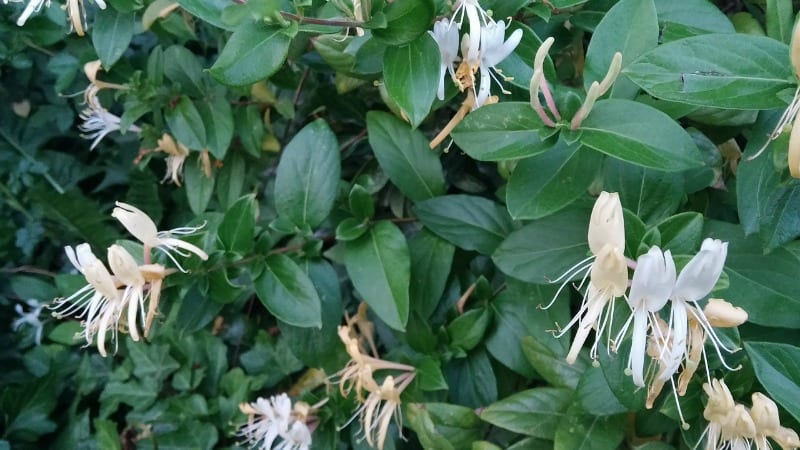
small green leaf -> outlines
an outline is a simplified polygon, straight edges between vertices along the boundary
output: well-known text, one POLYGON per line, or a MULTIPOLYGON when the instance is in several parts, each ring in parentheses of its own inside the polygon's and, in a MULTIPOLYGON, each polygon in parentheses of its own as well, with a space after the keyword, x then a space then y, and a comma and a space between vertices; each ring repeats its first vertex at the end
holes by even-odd
POLYGON ((286 57, 291 39, 284 28, 269 26, 249 20, 238 26, 226 44, 217 60, 209 70, 210 74, 221 83, 233 86, 245 86, 268 78, 281 67, 286 57))
POLYGON ((789 44, 792 32, 792 27, 794 20, 793 8, 791 0, 767 0, 766 9, 766 30, 768 36, 776 40, 789 44))
POLYGON ((554 336, 542 336, 538 333, 537 336, 526 336, 522 341, 523 352, 531 365, 550 385, 575 389, 587 365, 581 358, 571 365, 565 360, 568 350, 566 340, 556 342, 554 336))
POLYGON ((355 241, 347 242, 345 246, 345 267, 357 291, 375 313, 379 317, 390 327, 400 331, 404 330, 408 319, 409 307, 410 262, 407 243, 403 234, 395 225, 387 221, 380 221, 366 234, 355 241))
POLYGON ((788 46, 771 38, 741 34, 707 34, 678 40, 660 46, 642 55, 622 72, 650 94, 661 99, 702 106, 739 109, 771 109, 785 106, 784 101, 778 97, 778 93, 793 86, 791 65, 786 63, 788 59, 788 46))
POLYGON ((557 426, 562 421, 573 397, 573 391, 561 388, 542 387, 521 391, 490 405, 481 411, 480 418, 498 427, 528 436, 550 439, 554 438, 557 426))
MULTIPOLYGON (((510 234, 494 252, 493 259, 498 268, 508 275, 523 281, 540 284, 547 284, 552 280, 558 279, 565 271, 586 258, 588 251, 587 235, 590 211, 582 209, 568 209, 535 221, 510 234)), ((580 278, 583 274, 576 274, 573 278, 580 278)))
POLYGON ((223 10, 231 5, 230 1, 226 0, 178 0, 178 4, 189 13, 216 27, 224 29, 230 29, 221 19, 223 10))
POLYGON ((429 34, 425 33, 407 45, 401 46, 391 46, 386 49, 384 57, 384 82, 388 94, 406 114, 413 128, 417 127, 427 116, 436 94, 438 85, 440 52, 437 44, 429 34), (425 60, 425 64, 418 63, 425 60))
POLYGON ((794 181, 787 186, 782 186, 774 190, 767 203, 763 205, 763 214, 759 229, 759 235, 764 243, 765 250, 770 251, 793 240, 800 235, 800 183, 794 181))
POLYGON ((424 318, 428 318, 435 310, 444 291, 452 263, 455 250, 454 246, 445 240, 440 238, 426 229, 422 229, 408 242, 411 262, 411 282, 409 290, 412 310, 416 310, 424 318))
POLYGON ((388 3, 384 11, 387 24, 385 28, 376 28, 372 30, 374 38, 390 46, 398 46, 411 42, 430 28, 434 18, 435 12, 433 0, 404 0, 404 1, 388 3))
POLYGON ((183 91, 190 95, 200 97, 206 93, 202 81, 202 67, 199 62, 196 55, 184 47, 177 45, 173 45, 163 51, 163 71, 165 76, 172 81, 180 84, 183 91))
POLYGON ((197 157, 189 157, 184 167, 184 175, 185 189, 189 205, 193 213, 198 214, 205 212, 214 190, 215 181, 215 177, 207 177, 199 163, 199 153, 196 153, 197 157))
POLYGON ((441 450, 470 448, 471 444, 480 438, 483 428, 480 420, 472 409, 463 406, 441 403, 408 403, 404 409, 404 416, 408 420, 407 424, 416 434, 424 448, 441 450))
POLYGON ((643 104, 627 100, 613 100, 598 101, 589 115, 579 128, 581 132, 580 141, 587 146, 613 157, 645 167, 665 171, 679 171, 703 166, 697 146, 687 132, 679 125, 662 112, 643 104))
POLYGON ((272 254, 265 259, 265 267, 263 271, 253 282, 256 293, 263 304, 278 319, 290 325, 301 327, 321 327, 321 301, 308 275, 288 256, 281 254, 272 254))
POLYGON ((625 437, 625 415, 620 415, 601 417, 582 414, 578 405, 573 405, 566 413, 563 421, 559 421, 555 435, 554 450, 606 450, 616 448, 625 437))
POLYGON ((254 241, 256 206, 255 194, 249 194, 242 197, 228 208, 223 219, 218 228, 218 235, 221 242, 226 250, 231 252, 244 253, 253 248, 254 241))
POLYGON ((126 13, 120 12, 113 8, 107 8, 102 10, 97 11, 93 25, 92 36, 92 42, 104 69, 107 71, 118 61, 128 47, 134 34, 135 14, 132 12, 126 13))
POLYGON ((206 135, 205 139, 208 149, 215 158, 221 161, 224 160, 233 137, 234 129, 233 113, 231 109, 230 105, 223 95, 212 97, 206 101, 200 102, 196 105, 205 126, 206 135))
POLYGON ((321 119, 311 123, 303 128, 284 149, 278 166, 275 184, 275 206, 279 214, 290 219, 298 226, 316 227, 327 217, 333 207, 341 170, 338 144, 333 133, 325 122, 321 119))
POLYGON ((113 450, 121 450, 120 434, 115 422, 103 419, 95 419, 93 422, 95 430, 95 435, 96 443, 99 448, 113 450))
POLYGON ((206 144, 206 129, 202 117, 193 102, 186 96, 181 96, 177 102, 165 109, 165 118, 170 129, 176 140, 190 149, 201 150, 205 148, 206 144))
POLYGON ((513 225, 505 208, 495 202, 481 197, 465 195, 448 195, 431 199, 417 204, 415 208, 416 215, 424 225, 439 236, 457 246, 467 250, 475 250, 483 254, 491 254, 500 243, 513 230, 513 225))
POLYGON ((489 324, 490 320, 490 315, 485 307, 468 311, 455 319, 447 325, 447 332, 450 339, 450 345, 464 351, 469 351, 480 343, 489 324))
POLYGON ((429 149, 427 139, 420 131, 411 129, 409 125, 403 122, 392 115, 384 112, 370 111, 367 115, 367 126, 369 142, 381 167, 403 194, 413 201, 417 202, 441 195, 445 192, 445 183, 443 171, 437 153, 429 149))
POLYGON ((515 168, 509 180, 506 196, 508 211, 514 219, 537 219, 553 213, 565 207, 584 194, 595 178, 602 165, 603 157, 599 153, 578 144, 569 145, 560 139, 554 148, 542 154, 520 161, 515 168))
POLYGON ((743 345, 753 363, 756 376, 772 398, 789 412, 796 420, 800 420, 800 406, 796 401, 800 396, 800 348, 788 344, 765 342, 748 342, 743 345))
POLYGON ((545 140, 557 131, 545 126, 528 102, 503 102, 486 105, 469 114, 451 133, 454 142, 472 158, 483 161, 497 161, 529 157, 543 152, 551 148, 553 143, 545 140))

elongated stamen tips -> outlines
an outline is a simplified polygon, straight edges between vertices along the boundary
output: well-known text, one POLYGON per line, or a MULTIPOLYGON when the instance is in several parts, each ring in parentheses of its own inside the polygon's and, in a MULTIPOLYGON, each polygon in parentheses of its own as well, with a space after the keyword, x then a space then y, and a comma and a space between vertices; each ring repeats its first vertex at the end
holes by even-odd
POLYGON ((537 51, 534 60, 534 71, 538 70, 543 71, 543 67, 544 61, 547 56, 550 49, 554 42, 554 37, 548 37, 541 45, 537 51))

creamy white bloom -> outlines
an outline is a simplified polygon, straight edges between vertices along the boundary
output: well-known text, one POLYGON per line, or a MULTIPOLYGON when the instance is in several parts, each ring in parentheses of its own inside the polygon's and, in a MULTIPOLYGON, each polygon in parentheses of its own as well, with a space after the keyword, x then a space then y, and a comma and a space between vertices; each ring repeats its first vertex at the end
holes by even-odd
POLYGON ((676 281, 676 269, 670 251, 662 252, 658 246, 654 246, 648 252, 638 258, 636 269, 633 276, 627 301, 632 311, 631 316, 623 327, 616 340, 617 342, 625 334, 632 320, 633 326, 631 351, 628 362, 628 368, 631 372, 635 386, 644 387, 644 362, 646 350, 648 325, 654 330, 660 329, 653 325, 657 317, 656 314, 666 305, 676 281))
POLYGON ((110 268, 116 277, 125 287, 122 296, 122 303, 127 306, 127 327, 132 339, 137 342, 140 337, 138 327, 137 312, 143 323, 145 316, 145 308, 144 310, 145 297, 144 290, 146 281, 140 270, 138 264, 130 253, 122 247, 115 244, 108 247, 108 260, 110 268))
POLYGON ((34 328, 34 340, 36 345, 41 345, 41 341, 43 329, 43 324, 40 318, 41 311, 46 305, 34 299, 30 299, 25 302, 31 310, 27 312, 25 312, 21 304, 15 304, 15 310, 18 316, 12 323, 12 330, 16 331, 24 325, 30 326, 34 328))
POLYGON ((156 225, 149 216, 139 209, 131 205, 121 202, 116 202, 116 207, 112 212, 112 216, 121 222, 124 227, 137 239, 144 244, 146 248, 155 248, 166 254, 181 271, 185 271, 175 258, 172 253, 176 253, 181 256, 186 257, 190 256, 187 252, 194 254, 204 260, 208 260, 208 255, 197 246, 173 237, 173 235, 187 235, 202 229, 204 225, 196 227, 182 227, 166 231, 158 231, 156 225))
POLYGON ((440 68, 439 85, 437 93, 437 97, 443 101, 445 88, 444 79, 445 75, 449 72, 451 79, 455 80, 454 63, 458 61, 459 39, 458 28, 453 25, 448 18, 444 18, 434 23, 434 27, 433 31, 428 31, 435 41, 440 51, 440 68))
POLYGON ((781 426, 778 409, 774 401, 763 394, 759 392, 752 394, 752 406, 750 410, 750 415, 755 426, 756 435, 755 440, 756 446, 758 450, 771 450, 772 447, 768 440, 769 437, 779 444, 782 449, 795 449, 800 447, 800 438, 796 432, 789 428, 781 426))
POLYGON ((268 399, 259 397, 256 402, 240 404, 240 410, 249 416, 247 424, 243 425, 237 434, 245 439, 245 443, 251 447, 263 450, 307 450, 312 442, 311 432, 306 423, 307 404, 300 402, 293 409, 291 400, 284 392, 268 399), (297 407, 302 403, 304 412, 301 414, 297 407))
POLYGON ((714 379, 709 383, 704 384, 703 389, 709 397, 703 415, 709 423, 703 434, 706 438, 706 450, 743 450, 750 449, 756 433, 756 427, 750 415, 744 406, 735 402, 728 388, 722 380, 714 379))
MULTIPOLYGON (((495 66, 508 57, 518 45, 521 40, 523 33, 522 29, 516 29, 506 41, 505 36, 506 26, 503 20, 497 22, 492 22, 483 27, 481 31, 480 42, 480 72, 481 76, 480 87, 476 97, 476 106, 478 107, 484 104, 490 95, 491 83, 494 76, 490 70, 496 70, 495 66)), ((495 80, 502 88, 502 84, 496 77, 495 80)))

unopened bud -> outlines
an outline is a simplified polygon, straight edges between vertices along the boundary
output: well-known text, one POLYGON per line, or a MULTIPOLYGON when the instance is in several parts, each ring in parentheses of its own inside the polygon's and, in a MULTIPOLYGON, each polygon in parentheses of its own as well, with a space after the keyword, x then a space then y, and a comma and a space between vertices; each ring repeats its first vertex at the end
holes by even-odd
POLYGON ((145 281, 139 270, 138 264, 130 253, 123 247, 115 244, 108 247, 108 261, 112 271, 119 281, 126 285, 133 286, 139 286, 144 285, 145 281))
POLYGON ((544 61, 550 49, 554 42, 554 37, 548 37, 541 45, 537 51, 534 60, 534 67, 533 65, 534 72, 538 70, 543 72, 543 67, 544 61))
POLYGON ((604 95, 611 87, 620 73, 622 61, 622 55, 620 52, 616 52, 614 55, 608 71, 606 75, 600 84, 600 91, 599 96, 604 95))
POLYGON ((713 327, 735 327, 740 325, 747 321, 748 315, 746 311, 740 307, 735 307, 730 303, 722 299, 711 298, 703 311, 709 323, 713 327))
POLYGON ((593 254, 597 255, 604 246, 608 244, 622 251, 625 245, 625 236, 623 214, 622 207, 617 193, 610 193, 603 191, 597 199, 592 210, 588 232, 588 241, 590 249, 593 254))
POLYGON ((795 178, 800 178, 800 131, 797 130, 800 128, 800 120, 798 120, 799 115, 795 116, 795 117, 790 136, 788 148, 788 163, 791 176, 795 178))

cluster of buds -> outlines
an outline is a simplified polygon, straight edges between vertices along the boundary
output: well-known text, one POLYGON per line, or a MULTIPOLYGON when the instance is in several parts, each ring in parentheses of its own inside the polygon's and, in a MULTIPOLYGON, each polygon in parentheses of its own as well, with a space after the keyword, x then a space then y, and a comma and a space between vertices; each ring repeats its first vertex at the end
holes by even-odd
MULTIPOLYGON (((86 27, 86 14, 83 0, 66 0, 66 4, 63 7, 69 20, 71 25, 78 36, 84 36, 86 27)), ((35 13, 40 11, 42 7, 49 8, 51 4, 51 0, 28 0, 27 4, 16 22, 18 26, 24 26, 28 19, 35 13)), ((94 0, 97 5, 100 9, 105 9, 107 6, 104 0, 94 0)), ((16 3, 24 1, 25 0, 3 0, 4 5, 10 1, 16 3)))
POLYGON ((570 279, 583 273, 590 278, 579 311, 556 336, 561 336, 577 324, 577 329, 566 360, 571 364, 575 361, 590 332, 595 329, 596 336, 589 355, 596 361, 598 342, 605 332, 608 341, 607 349, 616 351, 623 338, 631 330, 631 347, 627 371, 636 386, 645 387, 645 358, 650 355, 655 369, 650 371, 647 406, 651 407, 667 380, 671 383, 676 397, 684 394, 689 382, 705 356, 703 346, 709 336, 725 368, 732 370, 724 361, 721 350, 731 353, 737 350, 725 347, 713 327, 734 327, 746 322, 747 312, 722 300, 712 298, 704 309, 697 303, 711 292, 722 272, 727 253, 727 243, 709 238, 702 243, 701 249, 678 274, 671 253, 654 246, 634 262, 623 255, 625 240, 622 206, 616 193, 603 192, 596 201, 590 220, 588 239, 591 256, 572 267, 555 282, 564 280, 559 293, 570 279), (632 312, 615 337, 610 333, 615 300, 623 296, 632 312), (668 302, 670 306, 668 323, 661 316, 668 302), (632 280, 628 279, 628 268, 634 269, 632 280), (679 376, 677 387, 672 378, 679 376))
MULTIPOLYGON (((563 119, 557 107, 548 82, 544 75, 544 62, 550 48, 554 42, 554 38, 550 37, 545 40, 537 51, 534 61, 534 71, 530 83, 530 104, 545 125, 555 128, 557 123, 563 119), (540 94, 544 97, 547 108, 554 117, 550 118, 540 100, 540 94)), ((612 86, 620 72, 622 61, 622 53, 616 52, 613 57, 609 69, 601 82, 594 81, 590 86, 583 103, 570 121, 570 129, 574 130, 578 128, 591 111, 596 101, 606 93, 612 86)))
POLYGON ((703 434, 706 439, 706 450, 739 449, 747 449, 752 448, 752 443, 756 445, 757 450, 771 450, 770 438, 784 450, 800 448, 800 438, 796 432, 791 429, 781 426, 777 406, 769 397, 757 392, 752 394, 752 407, 748 408, 734 400, 730 391, 723 380, 713 379, 702 386, 708 396, 708 400, 703 413, 704 417, 709 423, 703 434))
POLYGON ((79 334, 90 346, 97 335, 97 347, 100 354, 106 356, 106 336, 110 331, 116 350, 118 331, 129 333, 134 342, 148 336, 154 319, 157 313, 163 279, 175 270, 152 262, 151 250, 155 248, 163 252, 183 271, 172 252, 187 258, 191 252, 205 261, 209 256, 200 248, 171 236, 196 232, 200 227, 187 227, 169 231, 159 232, 151 219, 142 210, 118 201, 112 213, 130 233, 144 244, 143 256, 141 263, 123 247, 115 244, 107 249, 108 268, 92 251, 87 242, 73 248, 68 246, 65 250, 68 258, 78 272, 84 276, 88 284, 67 298, 57 298, 51 308, 55 317, 74 317, 80 319, 83 329, 79 334))
POLYGON ((292 407, 292 400, 284 393, 283 393, 268 399, 260 397, 254 403, 243 403, 239 405, 240 411, 248 416, 248 421, 239 429, 238 436, 245 438, 243 444, 263 450, 272 449, 274 443, 276 449, 295 450, 308 450, 312 442, 312 433, 317 425, 316 419, 313 413, 321 404, 311 406, 304 402, 296 402, 292 407))
POLYGON ((490 95, 492 82, 496 82, 503 93, 508 94, 498 77, 503 75, 496 66, 512 53, 521 41, 523 33, 520 29, 516 30, 505 40, 507 24, 503 20, 495 21, 488 12, 481 7, 477 0, 456 0, 455 10, 451 18, 443 18, 435 23, 433 31, 428 31, 439 47, 441 59, 439 83, 437 96, 440 100, 444 100, 445 78, 448 74, 461 92, 467 91, 467 96, 461 107, 450 122, 431 143, 431 149, 439 144, 468 113, 484 105, 498 102, 498 97, 490 95), (459 39, 459 33, 463 28, 465 16, 469 25, 469 30, 459 39), (480 74, 479 83, 476 74, 480 74))
POLYGON ((350 357, 346 366, 336 376, 342 396, 347 397, 354 391, 359 406, 350 421, 358 418, 368 445, 382 450, 388 433, 389 426, 394 416, 398 429, 402 430, 402 420, 400 412, 401 394, 415 378, 414 366, 383 360, 377 357, 372 334, 372 325, 366 317, 366 307, 362 304, 357 315, 347 320, 347 325, 339 327, 338 333, 350 357), (395 375, 386 375, 379 384, 374 375, 380 371, 391 371, 395 375), (373 354, 367 354, 364 346, 368 342, 373 354))

